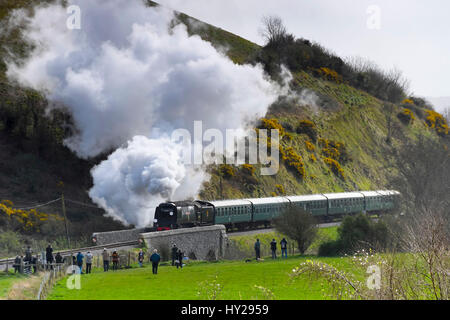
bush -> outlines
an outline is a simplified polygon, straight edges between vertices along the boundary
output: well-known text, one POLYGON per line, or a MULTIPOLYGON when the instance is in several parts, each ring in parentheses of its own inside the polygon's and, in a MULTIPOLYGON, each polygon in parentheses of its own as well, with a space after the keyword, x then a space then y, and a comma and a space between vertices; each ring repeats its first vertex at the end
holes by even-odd
POLYGON ((325 157, 333 159, 333 160, 342 162, 344 164, 351 160, 351 159, 347 151, 345 144, 342 142, 336 141, 320 138, 319 140, 319 144, 322 148, 323 146, 322 153, 325 157))
POLYGON ((335 71, 329 68, 323 67, 322 67, 318 69, 314 69, 314 74, 317 76, 321 77, 326 80, 335 82, 339 84, 343 82, 343 79, 341 75, 340 75, 335 71))
POLYGON ((338 256, 342 250, 342 246, 340 241, 334 240, 336 241, 328 241, 321 244, 318 251, 318 255, 321 256, 338 256))
POLYGON ((426 125, 431 128, 435 129, 438 135, 443 136, 444 136, 448 135, 449 131, 449 127, 447 123, 447 121, 443 116, 443 115, 433 110, 426 110, 427 115, 426 120, 426 125))
POLYGON ((300 134, 306 134, 311 140, 314 144, 317 140, 318 135, 317 130, 315 123, 309 120, 301 120, 297 128, 297 133, 300 134))
POLYGON ((285 190, 283 186, 279 184, 278 184, 276 185, 275 185, 277 192, 279 195, 283 195, 285 194, 285 190))
POLYGON ((0 256, 7 256, 13 254, 17 255, 21 253, 22 249, 22 242, 21 238, 19 234, 12 231, 1 231, 0 229, 0 256))
POLYGON ((292 147, 289 147, 285 149, 280 148, 280 153, 281 151, 282 158, 285 162, 288 168, 292 170, 303 179, 305 177, 306 173, 303 160, 301 156, 296 153, 292 147))
POLYGON ((402 112, 400 112, 397 116, 401 122, 407 125, 411 124, 415 119, 414 113, 409 109, 405 108, 402 112))
POLYGON ((315 147, 311 142, 307 141, 305 141, 305 144, 306 148, 309 152, 313 152, 315 151, 315 147))
POLYGON ((270 119, 262 118, 258 127, 258 129, 267 129, 268 131, 267 135, 270 137, 270 130, 272 130, 274 129, 279 131, 280 138, 281 137, 285 135, 285 131, 283 127, 278 121, 277 119, 270 119))
POLYGON ((344 254, 352 254, 357 251, 362 249, 367 250, 374 250, 381 251, 386 249, 389 242, 389 236, 388 229, 385 223, 381 221, 375 222, 371 220, 365 215, 360 214, 355 216, 348 216, 344 218, 341 225, 338 229, 338 239, 334 241, 330 241, 323 244, 319 247, 319 255, 324 256, 332 256, 344 254))
POLYGON ((345 180, 345 175, 344 171, 340 165, 336 160, 329 158, 324 158, 323 160, 330 168, 333 173, 337 176, 345 180))
POLYGON ((227 179, 229 179, 235 176, 235 170, 233 166, 226 164, 221 164, 218 169, 218 171, 219 175, 227 179))
POLYGON ((244 164, 241 166, 243 173, 244 173, 250 176, 253 176, 255 172, 255 170, 256 170, 254 166, 250 164, 244 164))

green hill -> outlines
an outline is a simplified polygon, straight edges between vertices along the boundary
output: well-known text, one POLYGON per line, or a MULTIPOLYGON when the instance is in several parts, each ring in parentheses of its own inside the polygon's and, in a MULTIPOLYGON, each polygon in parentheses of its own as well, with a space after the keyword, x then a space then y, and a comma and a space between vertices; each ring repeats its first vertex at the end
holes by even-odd
MULTIPOLYGON (((305 94, 313 96, 314 103, 300 105, 281 99, 271 107, 265 119, 259 122, 258 127, 283 129, 285 134, 281 143, 282 159, 279 173, 275 176, 260 176, 257 166, 232 167, 227 165, 210 167, 211 179, 205 184, 200 196, 205 199, 256 197, 286 194, 301 194, 390 188, 390 177, 396 174, 396 167, 402 165, 395 162, 391 156, 402 144, 420 135, 428 135, 440 139, 448 139, 448 128, 439 115, 431 111, 432 107, 419 99, 406 97, 398 102, 386 101, 369 86, 357 85, 360 79, 349 79, 343 70, 341 74, 330 66, 343 66, 337 57, 332 57, 333 64, 321 65, 321 61, 297 67, 294 62, 299 60, 295 50, 286 55, 290 58, 287 62, 293 74, 292 89, 300 95, 305 94)), ((62 191, 59 182, 63 181, 67 198, 92 205, 87 193, 92 183, 90 169, 107 155, 88 160, 79 159, 61 143, 64 139, 72 134, 72 116, 63 108, 46 115, 45 108, 48 103, 43 94, 9 81, 5 75, 7 57, 19 60, 27 55, 29 45, 22 40, 20 27, 6 28, 8 14, 15 8, 30 8, 40 1, 22 0, 3 0, 0 9, 0 23, 3 31, 0 38, 0 198, 13 201, 17 206, 26 206, 51 200, 59 197, 62 191)), ((234 63, 263 63, 269 59, 271 52, 251 42, 219 28, 209 25, 179 12, 177 22, 186 24, 190 34, 196 34, 220 49, 227 48, 227 54, 234 63)), ((104 211, 71 203, 67 205, 72 235, 88 237, 93 231, 112 230, 122 228, 120 224, 103 217, 104 211)), ((54 238, 65 235, 60 224, 46 230, 46 237, 54 238)), ((323 49, 304 40, 301 44, 316 53, 323 49)), ((43 208, 53 213, 61 214, 60 203, 43 208)), ((0 228, 8 228, 7 223, 0 218, 0 228)), ((273 66, 267 62, 264 69, 272 70, 273 66)))
MULTIPOLYGON (((266 120, 275 119, 275 125, 269 121, 262 123, 262 127, 275 128, 280 124, 287 133, 281 143, 283 150, 291 149, 300 157, 305 173, 301 175, 289 165, 289 161, 282 161, 279 173, 275 176, 260 176, 258 168, 222 166, 210 168, 211 178, 210 182, 206 183, 201 195, 205 199, 256 197, 290 194, 301 194, 381 189, 390 187, 391 177, 396 174, 398 164, 392 156, 402 144, 420 135, 448 138, 448 127, 444 119, 434 112, 432 105, 420 98, 406 96, 398 102, 394 103, 377 98, 363 90, 356 88, 329 69, 323 68, 327 73, 319 74, 311 68, 293 73, 292 89, 300 93, 314 94, 316 101, 315 105, 297 105, 281 100, 273 105, 266 116, 266 120), (308 135, 308 125, 312 125, 315 133, 308 135), (441 127, 435 124, 441 120, 441 127)), ((204 40, 209 41, 219 49, 226 44, 228 48, 227 55, 236 63, 256 63, 264 48, 223 30, 201 22, 180 13, 179 18, 181 22, 187 25, 190 33, 200 35, 204 40)))

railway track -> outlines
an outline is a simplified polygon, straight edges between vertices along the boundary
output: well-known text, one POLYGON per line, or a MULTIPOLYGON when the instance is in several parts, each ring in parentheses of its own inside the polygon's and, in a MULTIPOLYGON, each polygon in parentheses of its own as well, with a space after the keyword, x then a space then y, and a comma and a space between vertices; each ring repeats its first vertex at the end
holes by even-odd
MULTIPOLYGON (((133 241, 129 241, 109 244, 107 244, 100 246, 95 246, 89 247, 79 248, 68 250, 55 250, 55 252, 59 252, 64 257, 69 257, 73 254, 80 252, 85 252, 90 251, 91 253, 102 252, 104 248, 109 249, 117 249, 127 247, 131 248, 135 247, 139 245, 138 239, 133 241)), ((0 271, 5 270, 7 266, 11 269, 15 258, 9 258, 7 259, 0 259, 0 271)), ((38 253, 34 253, 34 255, 36 254, 38 253)))

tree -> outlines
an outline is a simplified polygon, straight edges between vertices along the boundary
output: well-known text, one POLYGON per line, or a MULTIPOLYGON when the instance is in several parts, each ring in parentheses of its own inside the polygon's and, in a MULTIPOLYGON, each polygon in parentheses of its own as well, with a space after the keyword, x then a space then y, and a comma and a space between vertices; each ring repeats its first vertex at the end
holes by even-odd
POLYGON ((260 32, 265 40, 267 45, 276 44, 283 42, 287 35, 287 31, 280 17, 276 16, 263 16, 262 21, 264 27, 262 31, 260 32))
POLYGON ((450 144, 448 140, 425 136, 419 136, 416 140, 412 140, 403 145, 393 156, 393 164, 398 170, 398 175, 391 178, 391 185, 397 190, 401 192, 404 202, 404 208, 411 214, 420 214, 426 211, 432 211, 438 208, 448 208, 450 205, 450 200, 448 196, 450 193, 450 144))
POLYGON ((388 227, 382 220, 376 221, 370 219, 365 215, 360 214, 353 216, 346 216, 342 222, 338 229, 338 239, 323 243, 319 248, 319 256, 334 256, 344 254, 352 254, 360 250, 372 250, 383 251, 387 248, 390 238, 388 227))
POLYGON ((278 216, 274 221, 274 226, 279 232, 296 241, 297 242, 297 246, 301 254, 304 254, 305 252, 314 240, 317 234, 318 226, 315 217, 311 213, 296 207, 291 207, 278 216))

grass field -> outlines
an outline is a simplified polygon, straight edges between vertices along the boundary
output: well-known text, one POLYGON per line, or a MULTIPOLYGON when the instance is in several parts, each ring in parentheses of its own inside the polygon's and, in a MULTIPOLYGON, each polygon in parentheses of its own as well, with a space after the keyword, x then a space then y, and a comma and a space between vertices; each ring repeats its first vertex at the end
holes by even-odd
POLYGON ((37 291, 42 277, 42 274, 35 275, 31 276, 27 276, 22 274, 15 274, 10 270, 8 274, 0 271, 0 300, 10 299, 19 300, 32 300, 36 298, 37 291))
MULTIPOLYGON (((270 243, 274 238, 278 244, 278 254, 281 254, 279 244, 282 238, 286 238, 288 242, 288 251, 291 255, 294 249, 297 245, 294 241, 276 231, 272 232, 247 235, 235 236, 233 234, 229 234, 229 238, 233 247, 235 247, 239 252, 247 257, 254 257, 254 244, 257 238, 261 243, 261 255, 270 255, 270 243)), ((338 227, 329 227, 327 228, 322 228, 318 229, 317 237, 308 249, 306 254, 312 255, 316 254, 320 245, 325 242, 332 240, 336 240, 338 235, 337 231, 338 227)))
POLYGON ((26 278, 26 276, 18 274, 11 273, 7 274, 1 271, 0 276, 0 299, 4 299, 6 298, 9 291, 13 284, 13 283, 26 278))
POLYGON ((169 300, 208 299, 211 293, 207 289, 219 284, 222 289, 218 295, 218 299, 228 299, 232 300, 261 299, 267 298, 263 291, 254 286, 260 286, 270 290, 273 294, 273 298, 286 300, 307 299, 326 299, 321 287, 327 285, 319 281, 312 282, 308 279, 291 280, 289 274, 293 268, 308 259, 316 259, 330 264, 348 272, 354 272, 352 263, 349 258, 318 258, 294 256, 284 260, 280 259, 274 260, 269 259, 259 262, 230 261, 213 263, 193 262, 189 263, 181 270, 168 266, 160 266, 158 275, 153 275, 150 267, 128 269, 105 273, 100 270, 95 270, 91 275, 81 275, 81 290, 70 290, 66 288, 66 279, 61 280, 54 288, 47 299, 56 300, 60 299, 67 300, 104 300, 108 299, 127 300, 133 299, 140 300, 169 300))

